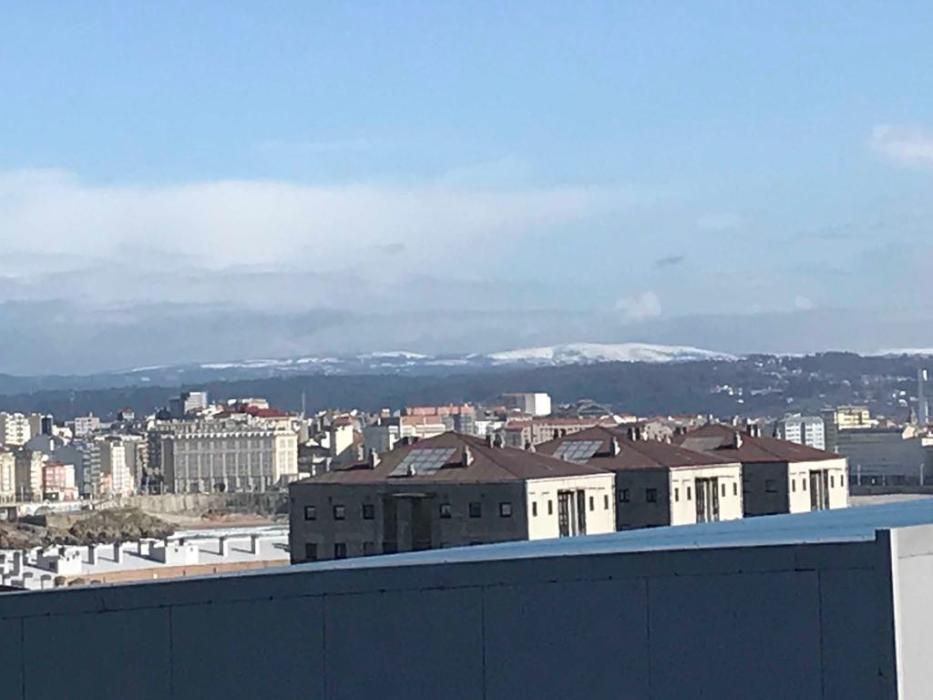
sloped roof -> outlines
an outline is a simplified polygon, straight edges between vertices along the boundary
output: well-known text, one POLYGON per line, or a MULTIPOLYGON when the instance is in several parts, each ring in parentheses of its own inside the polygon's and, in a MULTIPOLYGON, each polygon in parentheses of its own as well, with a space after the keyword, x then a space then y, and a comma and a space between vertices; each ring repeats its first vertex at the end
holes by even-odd
POLYGON ((520 481, 532 479, 581 476, 606 473, 602 470, 590 466, 563 461, 543 454, 506 447, 491 447, 483 439, 452 432, 446 432, 435 437, 420 440, 413 444, 401 446, 381 456, 375 468, 365 462, 299 481, 298 484, 411 483, 478 483, 520 481), (453 447, 454 452, 446 464, 432 473, 392 476, 392 472, 413 451, 453 447), (464 460, 464 452, 469 453, 473 460, 464 460))
POLYGON ((765 462, 800 462, 839 459, 840 455, 830 452, 771 437, 751 436, 731 426, 719 424, 710 424, 696 429, 678 437, 675 441, 685 448, 719 456, 734 461, 740 461, 744 463, 765 462), (735 436, 739 437, 738 443, 735 436))
POLYGON ((564 443, 590 441, 601 443, 592 457, 585 462, 589 465, 612 471, 631 469, 693 467, 733 464, 738 461, 724 456, 715 456, 687 449, 670 443, 653 440, 633 440, 628 438, 625 430, 598 426, 541 444, 536 448, 538 453, 553 455, 564 443), (618 453, 614 455, 613 439, 619 447, 618 453))

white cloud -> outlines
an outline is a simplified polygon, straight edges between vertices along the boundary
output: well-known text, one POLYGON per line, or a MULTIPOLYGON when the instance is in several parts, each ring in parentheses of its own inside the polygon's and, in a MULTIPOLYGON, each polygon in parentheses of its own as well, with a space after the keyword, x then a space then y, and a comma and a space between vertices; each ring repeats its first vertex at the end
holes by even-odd
POLYGON ((797 295, 794 300, 794 308, 801 311, 807 311, 815 309, 816 305, 814 301, 808 297, 801 295, 797 295))
POLYGON ((626 320, 634 322, 646 320, 660 316, 662 312, 662 307, 661 300, 655 292, 651 291, 647 291, 628 297, 621 298, 616 303, 616 309, 621 312, 626 320))
POLYGON ((933 166, 933 133, 918 128, 894 125, 877 125, 872 130, 870 141, 871 148, 880 155, 898 164, 908 166, 933 166))
POLYGON ((368 266, 379 277, 443 269, 446 277, 453 269, 483 264, 497 244, 510 237, 520 237, 625 209, 633 198, 621 189, 576 187, 489 189, 434 183, 407 186, 362 184, 339 186, 295 184, 281 181, 227 180, 171 185, 136 186, 91 184, 63 171, 0 172, 0 247, 16 256, 18 277, 41 273, 53 256, 59 269, 68 259, 143 265, 154 259, 165 272, 181 267, 191 270, 218 271, 247 266, 273 272, 280 269, 336 272, 368 266), (386 265, 385 249, 405 249, 386 265))

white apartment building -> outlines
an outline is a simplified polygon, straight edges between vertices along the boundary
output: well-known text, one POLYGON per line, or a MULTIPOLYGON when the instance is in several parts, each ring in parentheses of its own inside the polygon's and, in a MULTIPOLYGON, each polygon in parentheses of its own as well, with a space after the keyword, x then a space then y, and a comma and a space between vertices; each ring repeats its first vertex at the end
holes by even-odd
POLYGON ((507 393, 502 395, 501 399, 504 407, 509 410, 514 410, 533 417, 541 417, 550 415, 552 411, 552 401, 549 394, 541 392, 533 393, 507 393))
POLYGON ((824 420, 821 416, 803 416, 799 414, 786 416, 776 424, 775 429, 776 437, 780 439, 821 450, 827 449, 824 420))
POLYGON ((166 490, 177 493, 227 491, 261 491, 277 488, 298 477, 297 436, 294 432, 255 427, 232 421, 215 420, 179 422, 161 426, 153 436, 159 446, 150 454, 157 458, 162 470, 166 490))
POLYGON ((615 475, 616 511, 617 530, 738 519, 743 517, 742 473, 740 464, 736 460, 723 459, 684 449, 664 442, 631 438, 639 431, 598 426, 536 446, 536 452, 605 470, 615 475))
POLYGON ((21 413, 14 413, 0 412, 0 444, 9 447, 20 447, 26 444, 32 436, 29 417, 21 413))
POLYGON ((131 446, 119 437, 108 436, 97 440, 100 453, 100 473, 108 487, 109 495, 120 496, 131 495, 136 492, 136 487, 127 457, 127 448, 135 450, 135 443, 131 446))
POLYGON ((710 424, 678 437, 679 444, 690 450, 701 451, 727 461, 740 462, 742 467, 743 507, 745 516, 797 513, 847 507, 849 491, 849 472, 846 458, 837 454, 774 438, 764 437, 754 433, 746 434, 732 426, 710 424))
POLYGON ((15 480, 16 468, 16 461, 14 452, 6 449, 0 448, 0 502, 10 502, 16 500, 15 480))
POLYGON ((87 416, 79 416, 74 419, 74 437, 84 437, 100 429, 101 423, 99 417, 90 414, 87 416))
POLYGON ((451 432, 402 446, 383 456, 371 452, 365 462, 290 484, 290 549, 293 562, 319 560, 517 540, 538 539, 613 532, 616 526, 612 475, 592 467, 562 461, 540 454, 493 445, 479 438, 451 432))

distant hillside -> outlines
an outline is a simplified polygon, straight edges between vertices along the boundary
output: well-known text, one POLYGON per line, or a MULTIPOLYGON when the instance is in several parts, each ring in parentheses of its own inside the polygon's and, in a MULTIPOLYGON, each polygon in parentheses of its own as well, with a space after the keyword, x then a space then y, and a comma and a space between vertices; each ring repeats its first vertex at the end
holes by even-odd
POLYGON ((666 363, 619 362, 537 367, 491 366, 463 371, 454 368, 438 374, 372 373, 350 374, 300 374, 243 379, 181 382, 173 386, 142 385, 111 388, 49 389, 0 396, 0 410, 48 411, 63 419, 90 412, 107 417, 124 405, 144 414, 164 405, 182 387, 207 389, 217 400, 239 396, 265 396, 277 406, 298 411, 304 392, 309 411, 330 407, 356 407, 369 410, 415 404, 489 400, 506 391, 548 391, 558 403, 587 398, 641 415, 683 413, 779 415, 787 411, 813 412, 829 405, 854 402, 865 403, 883 414, 906 416, 908 399, 915 394, 916 370, 933 361, 911 356, 887 357, 864 357, 844 352, 801 357, 752 356, 747 358, 666 363))

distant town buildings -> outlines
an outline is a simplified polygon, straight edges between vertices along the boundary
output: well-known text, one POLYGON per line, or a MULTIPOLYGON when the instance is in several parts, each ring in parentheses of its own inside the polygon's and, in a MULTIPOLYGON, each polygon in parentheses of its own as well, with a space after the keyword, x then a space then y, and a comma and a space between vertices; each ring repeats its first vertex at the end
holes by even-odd
POLYGON ((798 414, 784 416, 775 426, 775 437, 795 443, 821 450, 826 450, 825 425, 823 417, 815 416, 803 416, 798 414))
POLYGON ((208 396, 207 392, 201 391, 187 391, 182 393, 177 397, 170 400, 169 409, 172 417, 178 419, 182 419, 191 414, 208 408, 208 396))
POLYGON ((552 402, 549 394, 541 392, 533 393, 507 393, 502 395, 501 400, 505 409, 511 411, 517 411, 529 416, 536 417, 550 416, 552 410, 552 402))
POLYGON ((26 444, 32 436, 32 432, 29 417, 21 413, 14 413, 0 412, 0 444, 9 447, 20 447, 26 444))
POLYGON ((74 437, 84 437, 98 431, 101 427, 101 422, 99 417, 90 414, 87 416, 80 416, 75 418, 73 422, 74 428, 74 437))
POLYGON ((214 420, 210 421, 180 421, 162 427, 152 438, 158 442, 157 453, 166 491, 177 493, 228 491, 263 491, 279 487, 299 476, 297 460, 297 435, 293 432, 243 424, 233 420, 214 420))

